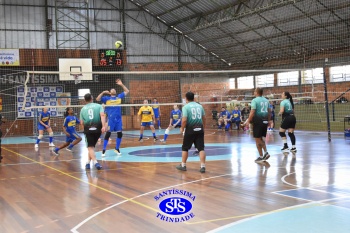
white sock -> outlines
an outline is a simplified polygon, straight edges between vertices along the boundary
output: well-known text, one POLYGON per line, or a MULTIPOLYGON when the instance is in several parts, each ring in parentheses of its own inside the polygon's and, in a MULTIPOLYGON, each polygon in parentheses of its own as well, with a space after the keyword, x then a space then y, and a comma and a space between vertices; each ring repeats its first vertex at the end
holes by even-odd
POLYGON ((283 143, 287 143, 287 139, 282 139, 283 143))
POLYGON ((204 167, 205 169, 205 166, 206 165, 201 163, 201 168, 203 168, 204 167))
POLYGON ((94 164, 98 163, 98 161, 96 160, 94 160, 93 163, 94 164))
POLYGON ((185 167, 186 165, 186 163, 181 163, 182 167, 185 167))
POLYGON ((292 145, 292 148, 296 148, 296 146, 294 145, 292 145))
POLYGON ((90 164, 91 161, 87 161, 86 164, 90 164))

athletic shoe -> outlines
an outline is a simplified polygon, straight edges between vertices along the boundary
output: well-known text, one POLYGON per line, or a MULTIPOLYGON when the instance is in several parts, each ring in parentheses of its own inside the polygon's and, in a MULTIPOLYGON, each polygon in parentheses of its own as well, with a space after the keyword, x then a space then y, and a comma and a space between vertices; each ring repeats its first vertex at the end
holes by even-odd
POLYGON ((116 149, 115 147, 114 152, 118 155, 116 156, 121 156, 122 154, 119 149, 116 149))
POLYGON ((194 151, 192 155, 194 155, 198 156, 199 155, 199 151, 197 150, 195 151, 194 151))
POLYGON ((101 156, 104 157, 105 157, 105 153, 102 153, 101 156))
POLYGON ((294 153, 298 152, 297 151, 297 149, 295 148, 291 148, 290 151, 294 153))
POLYGON ((154 137, 154 142, 158 141, 158 140, 157 136, 155 139, 154 137))
POLYGON ((160 139, 160 142, 166 143, 166 140, 162 139, 160 139))
POLYGON ((54 147, 55 145, 53 143, 49 143, 49 147, 54 147))
POLYGON ((143 142, 143 139, 140 139, 137 141, 142 142, 143 142))
POLYGON ((186 166, 182 166, 181 164, 175 167, 178 168, 176 169, 183 171, 187 171, 186 166))
POLYGON ((51 151, 57 156, 59 155, 57 148, 56 148, 51 151))
POLYGON ((200 168, 200 171, 199 169, 200 173, 205 173, 205 167, 201 167, 203 168, 200 168))
POLYGON ((66 150, 72 152, 72 147, 67 147, 66 150))
POLYGON ((254 161, 257 163, 263 163, 264 162, 263 157, 259 157, 254 161))
POLYGON ((37 144, 35 144, 35 148, 38 148, 40 146, 37 144))
POLYGON ((264 160, 262 161, 267 161, 268 160, 270 156, 268 152, 265 152, 265 153, 262 159, 264 160))
POLYGON ((97 170, 101 170, 102 168, 102 166, 97 162, 95 165, 95 166, 97 170))
POLYGON ((289 150, 288 145, 286 148, 285 146, 280 150, 284 153, 289 152, 289 150))
POLYGON ((90 169, 90 164, 86 164, 85 169, 90 169))

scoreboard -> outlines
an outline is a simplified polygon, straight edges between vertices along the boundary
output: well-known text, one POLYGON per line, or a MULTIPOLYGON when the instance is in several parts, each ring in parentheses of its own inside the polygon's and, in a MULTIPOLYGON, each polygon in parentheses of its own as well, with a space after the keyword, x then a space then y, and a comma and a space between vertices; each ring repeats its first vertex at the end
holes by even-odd
POLYGON ((123 50, 117 49, 100 49, 99 52, 99 66, 104 66, 115 67, 117 71, 118 70, 123 70, 124 63, 123 56, 123 50))

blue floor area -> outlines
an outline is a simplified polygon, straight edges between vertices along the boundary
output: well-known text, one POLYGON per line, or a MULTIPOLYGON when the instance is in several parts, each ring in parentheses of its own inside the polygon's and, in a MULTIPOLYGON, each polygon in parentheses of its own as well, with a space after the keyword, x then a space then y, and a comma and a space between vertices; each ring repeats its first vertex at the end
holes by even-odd
POLYGON ((307 189, 308 188, 303 188, 299 189, 289 190, 276 192, 276 193, 295 198, 297 198, 312 201, 322 201, 332 199, 339 197, 341 196, 339 195, 327 192, 320 191, 307 189))
POLYGON ((350 232, 350 223, 349 219, 350 213, 350 209, 329 205, 319 205, 311 203, 293 208, 287 209, 266 214, 260 215, 230 224, 209 232, 212 233, 248 233, 252 232, 267 233, 296 233, 294 232, 303 233, 336 233, 346 233, 350 232))

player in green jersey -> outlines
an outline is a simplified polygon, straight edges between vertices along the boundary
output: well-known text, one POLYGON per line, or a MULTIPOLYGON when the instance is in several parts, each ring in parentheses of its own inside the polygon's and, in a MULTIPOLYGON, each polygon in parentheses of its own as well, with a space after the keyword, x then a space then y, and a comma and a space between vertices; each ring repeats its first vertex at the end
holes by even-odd
POLYGON ((192 146, 193 142, 199 153, 201 165, 200 170, 201 173, 205 173, 205 163, 206 155, 204 149, 204 129, 206 121, 205 112, 202 106, 194 101, 194 93, 190 92, 186 92, 186 105, 182 109, 182 121, 180 131, 182 134, 184 131, 184 135, 182 149, 182 163, 175 168, 182 171, 186 171, 186 162, 188 158, 188 151, 192 146))
POLYGON ((271 110, 269 107, 269 102, 266 98, 262 96, 263 94, 263 88, 256 88, 254 94, 256 97, 252 100, 251 105, 251 109, 249 117, 244 124, 245 125, 253 122, 253 135, 255 139, 257 148, 260 156, 254 162, 261 163, 266 161, 270 156, 267 150, 266 145, 264 139, 266 136, 268 124, 271 124, 271 110), (264 154, 263 152, 264 149, 264 154))
POLYGON ((88 149, 88 160, 86 164, 86 169, 90 169, 90 165, 91 159, 99 171, 103 167, 97 162, 94 149, 97 142, 100 137, 100 135, 106 131, 106 121, 103 107, 99 104, 93 103, 93 96, 89 93, 84 96, 86 104, 81 110, 80 114, 80 118, 81 124, 84 128, 84 132, 87 145, 88 149))

